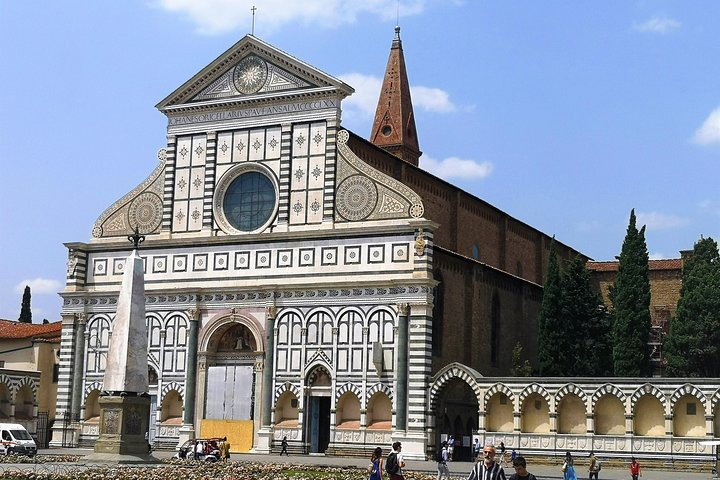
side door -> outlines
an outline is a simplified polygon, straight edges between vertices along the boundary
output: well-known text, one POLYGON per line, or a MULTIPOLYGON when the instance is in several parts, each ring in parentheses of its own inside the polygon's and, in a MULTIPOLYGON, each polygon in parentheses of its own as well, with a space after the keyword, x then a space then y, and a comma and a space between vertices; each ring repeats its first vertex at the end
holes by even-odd
POLYGON ((0 439, 2 440, 0 443, 0 453, 5 454, 7 453, 8 449, 11 444, 12 440, 12 438, 9 431, 4 429, 0 432, 0 439))

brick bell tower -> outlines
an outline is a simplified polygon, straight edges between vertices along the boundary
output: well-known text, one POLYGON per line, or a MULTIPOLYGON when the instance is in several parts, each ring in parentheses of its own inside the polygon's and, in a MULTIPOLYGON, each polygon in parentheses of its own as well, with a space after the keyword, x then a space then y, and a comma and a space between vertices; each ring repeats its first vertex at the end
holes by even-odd
POLYGON ((380 95, 377 106, 370 138, 371 142, 392 154, 413 165, 418 166, 421 153, 419 147, 412 103, 400 36, 400 27, 396 26, 392 44, 380 95))

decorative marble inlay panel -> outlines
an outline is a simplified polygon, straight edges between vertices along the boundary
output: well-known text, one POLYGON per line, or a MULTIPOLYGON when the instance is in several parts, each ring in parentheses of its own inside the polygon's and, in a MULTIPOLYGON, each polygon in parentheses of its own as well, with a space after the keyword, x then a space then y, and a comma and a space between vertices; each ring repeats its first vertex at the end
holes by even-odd
POLYGON ((355 221, 362 220, 368 218, 375 208, 378 194, 376 186, 369 178, 358 175, 354 175, 346 179, 338 186, 336 204, 337 212, 344 218, 348 220, 355 221))
POLYGON ((143 234, 155 232, 160 225, 162 220, 162 208, 163 204, 161 198, 155 194, 150 192, 146 192, 141 194, 132 201, 129 207, 129 223, 131 228, 137 228, 143 234))
POLYGON ((249 269, 250 265, 250 252, 237 252, 235 255, 235 269, 249 269))
POLYGON ((120 411, 115 409, 105 409, 103 415, 103 433, 108 434, 120 434, 119 423, 120 411))
POLYGON ((321 264, 325 266, 331 266, 337 264, 337 253, 338 247, 323 247, 321 250, 321 255, 322 257, 321 264))
POLYGON ((292 156, 307 156, 309 151, 309 135, 310 129, 308 125, 293 125, 292 142, 292 156))
POLYGON ((409 253, 410 247, 408 244, 401 243, 397 244, 392 244, 392 262, 408 262, 410 257, 409 258, 409 253))
POLYGON ((349 133, 342 129, 337 135, 338 158, 336 200, 336 212, 342 220, 353 221, 398 218, 420 218, 424 213, 424 208, 420 196, 407 186, 391 177, 371 167, 352 152, 347 144, 349 133))

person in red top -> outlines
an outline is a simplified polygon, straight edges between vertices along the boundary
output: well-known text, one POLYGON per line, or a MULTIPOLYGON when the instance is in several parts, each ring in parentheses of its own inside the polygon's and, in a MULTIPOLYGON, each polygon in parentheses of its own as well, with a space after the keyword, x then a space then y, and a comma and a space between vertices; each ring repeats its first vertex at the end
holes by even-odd
POLYGON ((631 475, 633 480, 638 480, 638 477, 641 476, 640 469, 640 464, 638 463, 634 457, 632 457, 631 460, 630 467, 629 465, 631 475))

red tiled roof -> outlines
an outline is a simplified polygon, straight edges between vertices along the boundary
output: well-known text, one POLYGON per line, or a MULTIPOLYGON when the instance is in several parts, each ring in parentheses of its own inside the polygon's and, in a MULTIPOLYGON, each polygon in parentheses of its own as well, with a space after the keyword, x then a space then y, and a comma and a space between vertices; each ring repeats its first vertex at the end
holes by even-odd
POLYGON ((40 324, 26 323, 17 321, 5 320, 0 319, 0 339, 19 339, 28 338, 51 339, 58 338, 62 328, 61 321, 45 324, 40 324))
MULTIPOLYGON (((682 270, 682 259, 678 258, 676 259, 671 259, 649 260, 649 270, 682 270)), ((618 261, 613 261, 601 262, 589 261, 587 264, 587 268, 592 271, 601 272, 606 272, 617 271, 619 263, 618 261)))

